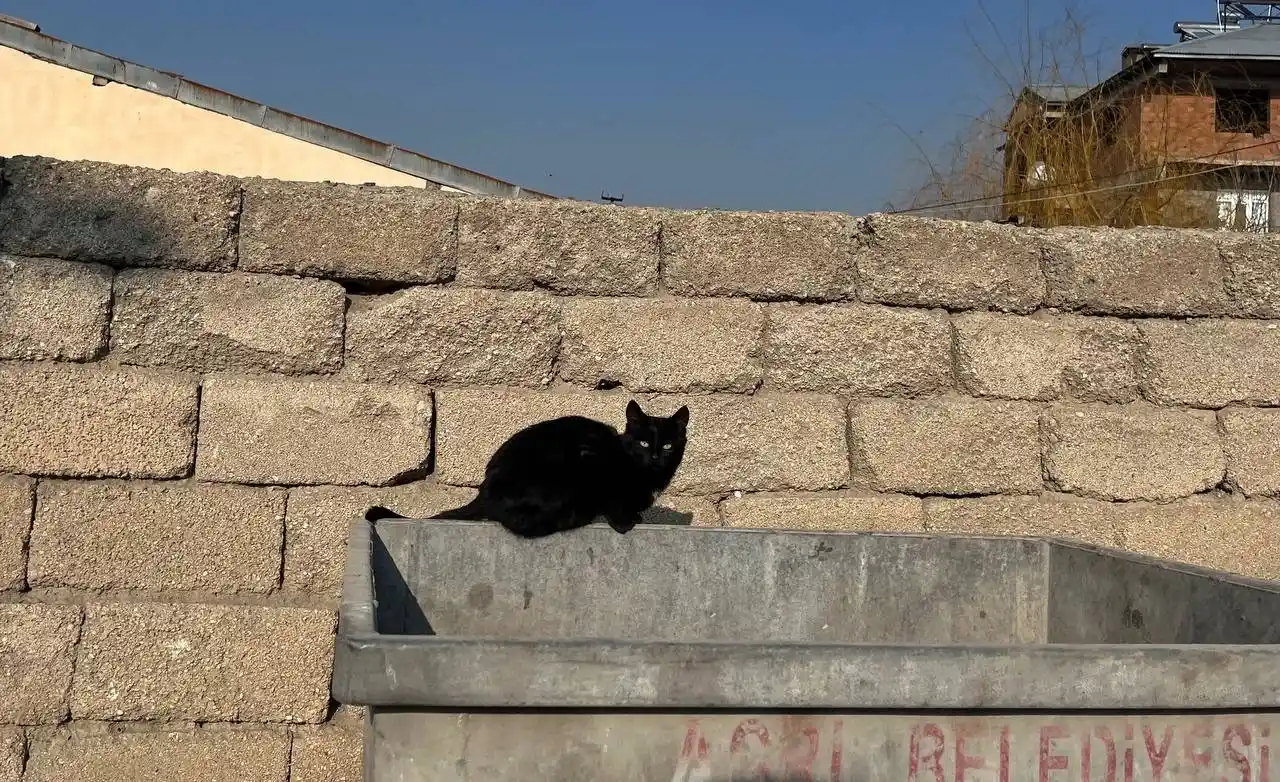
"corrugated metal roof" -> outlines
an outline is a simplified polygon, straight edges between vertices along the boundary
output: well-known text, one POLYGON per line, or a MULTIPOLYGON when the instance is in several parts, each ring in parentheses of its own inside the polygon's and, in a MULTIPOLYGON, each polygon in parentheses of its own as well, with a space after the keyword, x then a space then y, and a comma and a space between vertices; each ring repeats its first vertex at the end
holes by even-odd
POLYGON ((284 111, 189 80, 182 76, 130 62, 54 38, 41 32, 36 25, 0 16, 0 45, 23 52, 39 59, 153 93, 374 163, 378 165, 472 194, 519 198, 554 199, 558 197, 512 184, 493 177, 284 111))
POLYGON ((1252 59, 1257 60, 1280 59, 1280 24, 1260 23, 1178 43, 1159 49, 1151 54, 1156 58, 1252 59))

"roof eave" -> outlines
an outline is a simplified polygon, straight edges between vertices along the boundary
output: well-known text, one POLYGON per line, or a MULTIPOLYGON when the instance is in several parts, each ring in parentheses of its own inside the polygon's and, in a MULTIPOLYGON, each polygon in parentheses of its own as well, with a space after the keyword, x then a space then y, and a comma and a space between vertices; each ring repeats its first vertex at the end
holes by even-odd
POLYGON ((487 175, 262 104, 188 79, 180 75, 134 63, 61 40, 32 29, 0 20, 0 45, 48 62, 176 100, 185 104, 233 118, 275 132, 359 158, 390 169, 471 194, 518 198, 558 199, 560 197, 512 184, 487 175))
POLYGON ((1195 54, 1183 53, 1156 54, 1161 59, 1229 61, 1233 62, 1248 61, 1273 61, 1280 60, 1280 53, 1273 55, 1251 55, 1247 56, 1233 55, 1229 56, 1225 55, 1195 54))

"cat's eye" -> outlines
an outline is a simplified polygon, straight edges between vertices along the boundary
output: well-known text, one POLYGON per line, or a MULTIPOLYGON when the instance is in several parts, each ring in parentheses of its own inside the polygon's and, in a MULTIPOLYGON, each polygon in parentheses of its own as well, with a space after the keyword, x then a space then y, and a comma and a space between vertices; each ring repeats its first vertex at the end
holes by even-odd
POLYGON ((650 444, 646 441, 638 441, 638 445, 642 448, 648 448, 650 444))
POLYGON ((667 443, 662 446, 663 450, 670 450, 672 449, 672 445, 671 443, 667 443))

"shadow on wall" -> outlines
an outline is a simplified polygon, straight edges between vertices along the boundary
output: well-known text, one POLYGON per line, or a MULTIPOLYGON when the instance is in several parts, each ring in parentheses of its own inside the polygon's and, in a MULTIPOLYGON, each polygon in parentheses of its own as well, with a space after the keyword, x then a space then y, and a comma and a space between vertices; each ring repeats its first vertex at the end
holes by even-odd
POLYGON ((120 266, 160 266, 186 270, 223 271, 235 268, 237 228, 241 206, 241 192, 238 180, 215 174, 178 174, 137 168, 24 157, 0 159, 0 252, 21 256, 47 257, 120 266))
POLYGON ((643 522, 650 524, 675 525, 690 525, 693 520, 693 513, 682 512, 664 506, 656 505, 643 513, 643 522))

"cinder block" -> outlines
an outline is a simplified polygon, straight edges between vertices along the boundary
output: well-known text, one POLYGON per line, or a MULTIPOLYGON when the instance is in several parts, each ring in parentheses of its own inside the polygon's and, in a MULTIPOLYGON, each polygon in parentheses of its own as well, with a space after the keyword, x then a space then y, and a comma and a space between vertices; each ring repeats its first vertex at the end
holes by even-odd
POLYGON ((1168 502, 1106 502, 1048 493, 1040 497, 997 497, 951 500, 925 499, 926 523, 930 532, 948 534, 1000 534, 1061 536, 1153 556, 1262 579, 1280 579, 1280 544, 1273 533, 1280 521, 1280 504, 1269 500, 1245 500, 1227 495, 1195 497, 1168 502))
POLYGON ((111 481, 77 482, 48 481, 40 483, 38 512, 32 533, 28 581, 32 587, 60 587, 96 591, 106 590, 183 591, 222 595, 271 592, 276 588, 280 570, 285 498, 284 491, 191 482, 134 483, 111 481))
POLYGON ((68 713, 67 696, 72 683, 74 654, 81 629, 81 611, 77 606, 40 604, 0 604, 0 694, 0 723, 27 725, 53 724, 64 720, 68 713))
POLYGON ((692 211, 664 213, 662 220, 662 248, 664 284, 670 292, 688 296, 721 296, 744 295, 763 300, 793 299, 825 301, 855 298, 857 273, 853 257, 854 220, 847 215, 833 213, 692 211))
POLYGON ((0 359, 35 361, 49 360, 86 361, 96 358, 105 351, 111 295, 112 269, 101 265, 0 255, 0 359))
POLYGON ((470 385, 543 385, 552 380, 552 366, 560 341, 560 307, 555 299, 541 292, 503 292, 474 289, 417 287, 394 294, 357 300, 349 313, 346 355, 348 370, 353 376, 389 380, 470 385))
POLYGON ((289 779, 290 736, 283 730, 260 729, 232 730, 194 729, 170 725, 170 729, 122 732, 93 732, 63 728, 43 740, 34 742, 25 782, 117 782, 125 780, 156 782, 285 782, 289 779))
POLYGON ((217 377, 206 377, 201 405, 200 438, 196 474, 202 480, 255 484, 305 485, 320 484, 351 485, 384 485, 405 474, 422 469, 430 456, 432 411, 431 394, 424 388, 313 380, 217 377))
POLYGON ((469 502, 476 495, 473 489, 450 487, 430 481, 419 481, 399 486, 382 488, 325 486, 305 487, 291 490, 288 503, 284 580, 284 587, 288 591, 326 597, 336 606, 340 596, 345 563, 347 535, 352 521, 372 506, 381 505, 407 516, 422 518, 469 502))
POLYGON ((834 397, 817 394, 783 394, 765 393, 752 396, 718 395, 682 397, 652 397, 640 401, 653 414, 669 415, 683 403, 690 407, 689 442, 682 465, 669 486, 671 494, 713 494, 731 491, 825 490, 844 487, 849 483, 844 405, 834 397))
POLYGON ((760 342, 764 319, 762 306, 742 299, 626 298, 584 298, 566 300, 564 314, 564 339, 560 367, 563 379, 593 387, 600 383, 619 384, 633 392, 676 392, 751 391, 761 381, 760 342))
POLYGON ((625 425, 625 409, 629 396, 617 393, 528 391, 501 389, 477 389, 473 390, 440 390, 436 392, 435 476, 443 483, 459 486, 478 486, 483 478, 485 465, 499 446, 517 431, 540 421, 567 415, 580 415, 602 421, 620 429, 625 425))
POLYGON ((522 200, 478 198, 460 200, 457 282, 468 286, 526 290, 538 287, 558 293, 607 296, 644 295, 657 289, 660 211, 642 208, 624 208, 562 200, 522 200))
POLYGON ((174 478, 189 474, 194 456, 198 390, 196 379, 142 370, 119 370, 67 364, 10 365, 0 365, 0 472, 69 477, 174 478))
POLYGON ((1084 401, 1125 402, 1137 399, 1139 338, 1137 327, 1120 319, 1072 316, 1030 317, 970 311, 954 317, 960 387, 973 396, 1045 401, 1067 396, 1084 401))
POLYGON ((1220 250, 1226 266, 1226 289, 1230 304, 1230 314, 1246 317, 1269 318, 1280 318, 1280 244, 1274 236, 1231 231, 1222 233, 1217 237, 1220 250))
POLYGON ((654 505, 642 513, 642 523, 653 524, 687 525, 697 527, 711 527, 720 526, 720 515, 716 504, 711 497, 672 494, 664 493, 655 500, 654 505))
POLYGON ((1206 319, 1186 321, 1145 320, 1139 326, 1146 343, 1143 382, 1149 399, 1166 404, 1183 404, 1196 407, 1219 408, 1231 403, 1266 405, 1280 404, 1280 321, 1259 321, 1206 319))
POLYGON ((1273 496, 1280 494, 1280 409, 1249 409, 1233 408, 1223 411, 1221 418, 1227 456, 1227 477, 1229 482, 1248 496, 1261 495, 1273 496))
POLYGON ((8 187, 0 206, 0 251, 14 254, 143 266, 159 266, 200 270, 225 270, 236 266, 236 230, 240 201, 239 180, 211 173, 182 173, 92 162, 20 156, 5 159, 4 174, 8 187))
POLYGON ((744 494, 726 499, 721 505, 725 526, 744 528, 790 529, 816 531, 849 531, 924 532, 923 506, 920 498, 894 494, 855 493, 781 494, 744 494))
POLYGON ((1162 409, 1141 402, 1122 406, 1066 403, 1052 407, 1046 416, 1045 465, 1048 477, 1063 491, 1108 500, 1167 500, 1191 495, 1216 486, 1225 476, 1226 460, 1213 412, 1162 409))
POLYGON ((21 476, 0 475, 0 592, 25 589, 25 583, 27 551, 32 522, 34 481, 21 476))
POLYGON ((15 727, 0 727, 0 782, 22 782, 26 752, 26 744, 23 729, 15 727))
POLYGON ((346 280, 370 280, 415 283, 443 282, 453 277, 456 261, 456 201, 436 192, 410 187, 378 188, 329 183, 289 182, 253 178, 245 181, 244 210, 240 230, 240 270, 322 277, 346 280))
POLYGON ((1041 270, 1041 241, 1039 232, 1002 225, 876 213, 863 219, 859 227, 857 261, 862 300, 887 304, 955 309, 992 309, 1023 313, 1035 310, 1045 298, 1045 280, 1041 270))
POLYGON ((784 304, 769 306, 766 334, 766 382, 770 388, 798 391, 820 391, 844 395, 876 395, 913 396, 934 394, 951 387, 953 382, 951 330, 944 312, 865 305, 804 305, 784 304))
POLYGON ((1123 548, 1125 542, 1117 511, 1121 505, 1082 498, 1067 494, 1047 493, 1033 496, 995 496, 952 499, 924 498, 925 527, 932 534, 1041 536, 1066 538, 1100 546, 1123 548))
MULTIPOLYGON (((765 394, 753 396, 638 397, 639 403, 651 414, 668 415, 686 401, 690 409, 689 444, 682 464, 669 488, 670 494, 709 494, 732 490, 832 489, 844 486, 847 480, 843 409, 835 398, 813 394, 775 395, 765 394)), ((484 466, 498 446, 518 430, 542 420, 570 414, 584 415, 622 428, 628 396, 615 393, 510 391, 506 390, 461 390, 438 392, 439 416, 436 432, 438 455, 435 472, 441 481, 456 485, 477 486, 483 478, 484 466)))
POLYGON ((318 723, 327 716, 336 619, 332 612, 297 608, 190 604, 106 603, 88 605, 71 694, 72 718, 115 721, 156 720, 211 722, 259 722, 318 723))
POLYGON ((363 732, 359 726, 348 726, 344 725, 297 729, 293 739, 290 782, 363 782, 363 732))
POLYGON ((115 280, 115 309, 111 331, 112 356, 127 364, 162 365, 194 371, 237 370, 289 373, 334 372, 342 366, 345 293, 338 283, 318 280, 300 280, 265 274, 177 272, 161 270, 125 270, 115 280))
POLYGON ((985 401, 962 398, 941 398, 926 400, 877 399, 857 401, 850 406, 850 448, 854 474, 881 491, 946 495, 1039 493, 1041 486, 1038 406, 1023 402, 985 401))
POLYGON ((1222 314, 1227 308, 1223 262, 1212 234, 1200 231, 1148 228, 1121 230, 1091 227, 1086 228, 1056 228, 1046 232, 1045 269, 1048 285, 1047 305, 1093 314, 1189 316, 1222 314))

